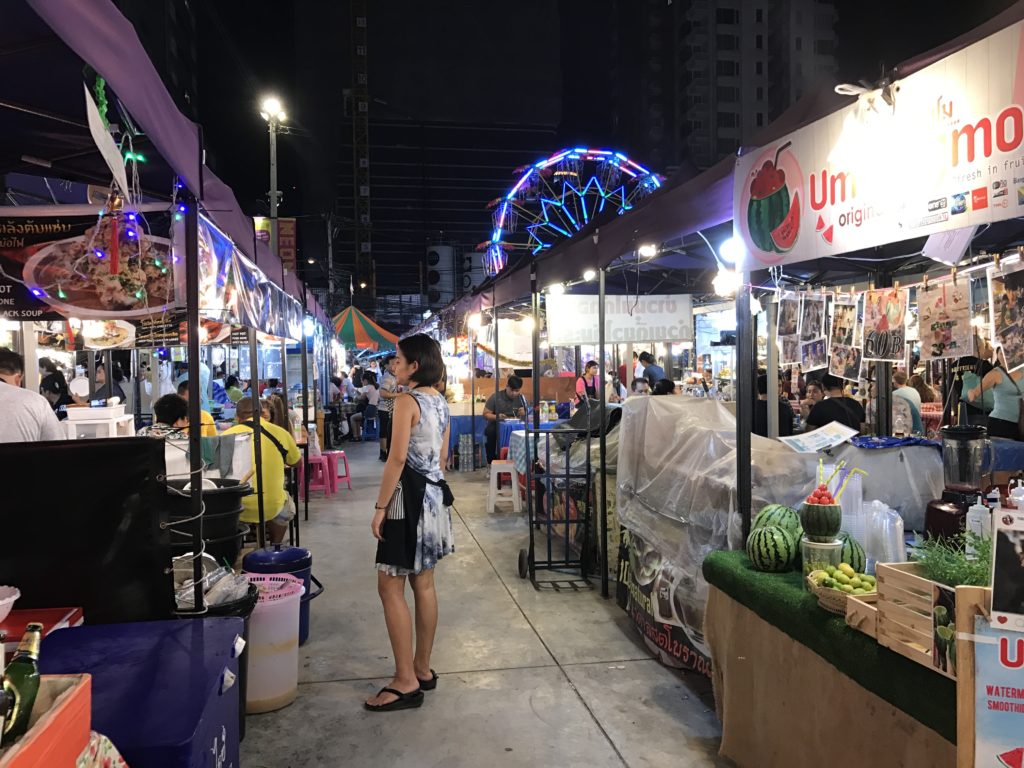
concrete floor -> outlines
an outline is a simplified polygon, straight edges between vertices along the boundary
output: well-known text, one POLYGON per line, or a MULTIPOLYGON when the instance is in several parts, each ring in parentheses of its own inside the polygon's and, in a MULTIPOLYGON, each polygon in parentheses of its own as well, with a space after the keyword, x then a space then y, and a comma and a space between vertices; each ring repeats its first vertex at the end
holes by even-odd
POLYGON ((486 473, 449 473, 458 511, 454 520, 457 552, 440 563, 436 574, 441 616, 432 665, 440 675, 439 685, 419 710, 368 714, 361 703, 389 680, 393 667, 373 569, 375 545, 368 528, 382 468, 375 443, 348 446, 355 488, 325 501, 318 494, 310 505, 310 520, 301 528, 301 543, 314 554, 314 571, 327 590, 312 603, 311 638, 301 649, 299 698, 283 711, 249 717, 241 754, 244 768, 312 768, 408 766, 587 766, 674 767, 730 765, 716 756, 720 734, 708 681, 673 671, 654 661, 622 610, 597 592, 539 592, 517 575, 517 554, 527 535, 524 519, 508 509, 489 516, 485 511, 486 473))

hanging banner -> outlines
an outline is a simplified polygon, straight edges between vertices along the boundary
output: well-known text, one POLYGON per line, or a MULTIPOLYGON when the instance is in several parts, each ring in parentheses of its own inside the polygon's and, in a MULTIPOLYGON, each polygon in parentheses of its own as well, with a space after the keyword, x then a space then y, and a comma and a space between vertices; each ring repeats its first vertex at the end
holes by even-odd
MULTIPOLYGON (((607 343, 693 341, 693 322, 691 295, 658 295, 636 296, 614 295, 605 298, 605 338, 607 343)), ((548 345, 598 344, 598 297, 593 295, 545 295, 548 345)))
POLYGON ((60 215, 55 205, 55 215, 27 217, 7 216, 0 218, 0 316, 15 319, 58 319, 62 317, 93 318, 113 320, 139 318, 162 313, 175 306, 175 289, 169 232, 169 214, 165 212, 127 212, 103 215, 60 215))
POLYGON ((920 357, 922 362, 947 358, 959 358, 971 354, 973 330, 970 324, 970 309, 969 282, 962 279, 955 284, 950 280, 917 288, 918 322, 920 341, 920 357))
POLYGON ((779 365, 795 365, 800 363, 800 342, 799 325, 801 317, 801 310, 800 297, 795 293, 780 293, 777 329, 777 341, 780 356, 779 365))
MULTIPOLYGON (((974 625, 975 691, 974 765, 1020 768, 1024 765, 1024 688, 1021 678, 1024 667, 1024 635, 993 628, 983 616, 976 616, 974 625)), ((949 641, 953 650, 956 642, 967 642, 964 637, 949 641)))
POLYGON ((1010 268, 1003 267, 999 269, 991 268, 987 270, 989 294, 990 321, 993 332, 993 344, 1002 349, 1007 369, 1011 372, 1024 365, 1024 264, 1017 264, 1010 268))
POLYGON ((903 361, 905 354, 905 323, 909 291, 905 289, 888 288, 864 292, 863 335, 863 359, 870 361, 897 362, 903 361))
POLYGON ((838 294, 834 299, 832 319, 829 340, 829 373, 850 380, 858 380, 860 373, 862 358, 862 349, 856 344, 857 338, 858 299, 851 295, 838 294))
POLYGON ((297 223, 295 218, 278 218, 278 235, 277 254, 288 272, 296 272, 297 250, 297 223))
POLYGON ((893 84, 885 91, 867 92, 854 103, 737 160, 734 187, 734 229, 751 254, 750 269, 825 257, 945 231, 1020 217, 1024 211, 1024 172, 1019 155, 1024 144, 1024 22, 1017 22, 893 84))

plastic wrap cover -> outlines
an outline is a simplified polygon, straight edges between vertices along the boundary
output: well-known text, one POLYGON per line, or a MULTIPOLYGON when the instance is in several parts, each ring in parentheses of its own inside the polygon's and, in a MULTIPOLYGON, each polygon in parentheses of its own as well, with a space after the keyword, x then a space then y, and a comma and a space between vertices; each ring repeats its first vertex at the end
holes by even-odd
MULTIPOLYGON (((700 571, 705 554, 716 549, 734 549, 742 546, 741 526, 736 507, 735 417, 716 400, 666 396, 628 398, 619 430, 619 450, 617 472, 617 511, 622 524, 692 579, 702 600, 707 593, 700 571)), ((814 477, 817 457, 797 454, 773 440, 754 435, 752 439, 752 507, 755 511, 771 501, 795 506, 814 477)))

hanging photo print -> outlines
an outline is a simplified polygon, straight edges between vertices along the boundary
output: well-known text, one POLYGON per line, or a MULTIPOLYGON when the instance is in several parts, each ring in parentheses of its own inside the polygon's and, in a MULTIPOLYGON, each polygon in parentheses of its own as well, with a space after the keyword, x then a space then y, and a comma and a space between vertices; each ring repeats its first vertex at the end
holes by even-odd
POLYGON ((908 301, 908 289, 886 288, 864 292, 863 329, 863 359, 873 361, 898 362, 903 360, 905 355, 905 324, 908 301))
POLYGON ((946 358, 958 358, 971 354, 972 330, 970 323, 970 300, 967 280, 960 280, 955 284, 950 280, 945 280, 940 283, 921 287, 917 289, 918 319, 920 342, 920 356, 922 362, 946 358))
POLYGON ((1007 369, 1011 372, 1024 365, 1024 264, 1016 264, 1012 270, 1005 268, 987 270, 989 290, 989 301, 994 345, 1002 349, 1007 369))
POLYGON ((856 344, 859 340, 857 334, 858 304, 859 299, 852 294, 847 295, 837 294, 834 299, 832 307, 832 319, 829 338, 829 373, 848 380, 859 380, 862 357, 861 348, 856 344))
POLYGON ((799 327, 801 303, 798 295, 794 293, 781 293, 779 303, 777 337, 780 354, 779 365, 795 365, 800 363, 800 340, 799 327))
POLYGON ((801 342, 800 347, 800 360, 803 372, 807 372, 826 367, 828 363, 826 352, 826 339, 821 338, 806 342, 801 342))
POLYGON ((825 296, 820 294, 804 294, 802 298, 802 308, 800 330, 800 339, 805 342, 825 337, 825 296))

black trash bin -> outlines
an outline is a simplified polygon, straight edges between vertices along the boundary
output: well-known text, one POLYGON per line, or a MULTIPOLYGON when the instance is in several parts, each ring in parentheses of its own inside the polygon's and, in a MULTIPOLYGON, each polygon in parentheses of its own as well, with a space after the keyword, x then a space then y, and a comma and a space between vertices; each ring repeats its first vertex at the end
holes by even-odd
POLYGON ((207 616, 222 617, 242 617, 244 623, 243 635, 246 645, 239 658, 239 674, 237 687, 239 696, 239 740, 243 740, 245 733, 245 722, 248 668, 248 649, 250 617, 256 605, 259 593, 258 588, 251 583, 248 592, 242 599, 216 605, 207 606, 207 616))

